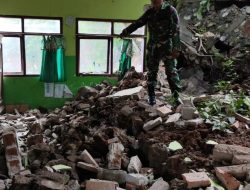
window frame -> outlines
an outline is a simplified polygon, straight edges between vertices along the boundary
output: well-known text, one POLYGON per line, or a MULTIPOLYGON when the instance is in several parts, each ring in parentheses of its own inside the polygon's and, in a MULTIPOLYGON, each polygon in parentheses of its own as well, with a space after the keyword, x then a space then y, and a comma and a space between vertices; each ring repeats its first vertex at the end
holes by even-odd
MULTIPOLYGON (((75 21, 76 29, 75 27, 76 33, 75 35, 76 37, 76 76, 111 76, 116 76, 116 75, 113 71, 113 64, 114 66, 113 59, 113 41, 115 38, 119 38, 119 34, 115 34, 114 31, 114 23, 120 23, 118 22, 125 23, 131 23, 135 21, 135 20, 115 19, 107 19, 87 18, 76 18, 75 21), (100 38, 107 38, 109 41, 109 47, 107 51, 107 59, 108 61, 107 66, 108 70, 107 74, 103 73, 102 74, 82 73, 80 71, 80 39, 96 39, 100 38), (111 35, 95 34, 85 34, 79 33, 78 28, 79 30, 79 21, 83 21, 104 22, 111 22, 111 35)), ((144 42, 143 59, 143 73, 145 70, 146 48, 147 38, 147 28, 145 25, 144 34, 145 35, 138 35, 132 34, 128 37, 133 38, 142 38, 144 42)))
POLYGON ((3 72, 4 77, 35 77, 40 75, 38 74, 27 74, 26 71, 26 61, 25 42, 25 37, 26 35, 35 36, 44 36, 51 35, 62 36, 63 34, 63 17, 57 17, 37 16, 29 16, 9 15, 0 15, 0 17, 7 18, 17 18, 21 19, 21 32, 1 32, 0 30, 0 34, 4 36, 5 37, 20 37, 21 53, 20 51, 21 57, 21 65, 22 71, 17 73, 13 72, 3 72), (31 19, 58 20, 60 21, 60 33, 46 33, 28 32, 24 32, 24 20, 27 19, 31 19))

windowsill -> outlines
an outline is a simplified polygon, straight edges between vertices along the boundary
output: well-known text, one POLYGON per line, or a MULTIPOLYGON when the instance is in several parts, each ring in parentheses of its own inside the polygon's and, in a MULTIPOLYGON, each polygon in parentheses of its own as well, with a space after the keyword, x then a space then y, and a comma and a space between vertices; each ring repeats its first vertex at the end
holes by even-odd
POLYGON ((15 74, 4 74, 3 77, 38 77, 41 75, 29 75, 15 74))

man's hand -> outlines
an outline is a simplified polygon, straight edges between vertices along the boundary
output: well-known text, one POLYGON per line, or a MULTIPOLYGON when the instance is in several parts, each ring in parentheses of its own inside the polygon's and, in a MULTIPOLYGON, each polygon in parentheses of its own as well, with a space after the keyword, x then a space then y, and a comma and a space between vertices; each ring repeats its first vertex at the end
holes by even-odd
POLYGON ((127 36, 128 36, 128 33, 125 28, 120 35, 119 35, 121 39, 127 36))

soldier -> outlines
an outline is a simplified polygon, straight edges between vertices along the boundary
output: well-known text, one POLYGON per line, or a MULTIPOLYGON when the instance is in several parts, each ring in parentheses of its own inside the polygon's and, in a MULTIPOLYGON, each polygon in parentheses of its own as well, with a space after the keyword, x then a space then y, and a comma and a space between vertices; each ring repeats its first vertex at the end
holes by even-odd
POLYGON ((139 28, 147 24, 149 31, 149 40, 147 46, 147 55, 148 81, 148 86, 149 104, 153 106, 156 102, 155 97, 155 87, 157 80, 157 75, 160 61, 162 60, 164 63, 169 84, 176 104, 179 104, 178 93, 180 91, 180 87, 179 83, 180 81, 176 66, 177 66, 177 61, 176 59, 179 55, 180 48, 179 25, 179 18, 176 9, 172 6, 166 1, 162 0, 151 0, 153 6, 147 10, 141 17, 129 26, 123 30, 120 36, 122 38, 128 36, 133 32, 139 28))

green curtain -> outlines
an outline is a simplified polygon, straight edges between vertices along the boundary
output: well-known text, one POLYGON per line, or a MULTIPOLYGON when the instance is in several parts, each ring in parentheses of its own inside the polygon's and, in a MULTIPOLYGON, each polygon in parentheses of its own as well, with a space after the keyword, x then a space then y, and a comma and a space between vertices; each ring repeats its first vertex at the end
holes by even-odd
POLYGON ((119 75, 118 79, 121 80, 129 69, 131 68, 131 63, 133 52, 133 50, 132 39, 123 39, 123 43, 122 46, 120 62, 119 67, 119 75))
POLYGON ((46 37, 44 35, 43 39, 42 60, 41 72, 40 77, 40 81, 48 83, 61 82, 65 81, 64 59, 65 56, 64 51, 64 41, 63 37, 54 36, 50 36, 46 37))

